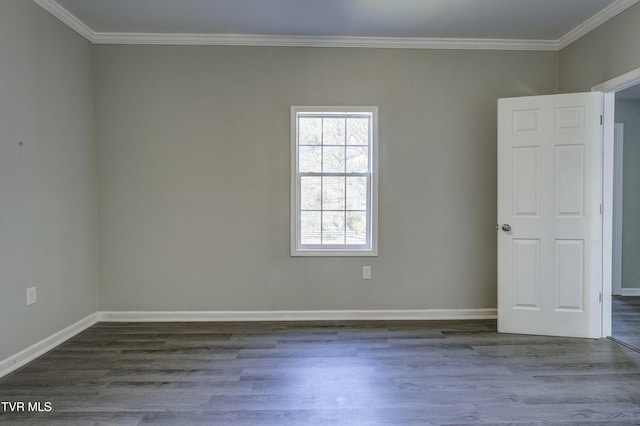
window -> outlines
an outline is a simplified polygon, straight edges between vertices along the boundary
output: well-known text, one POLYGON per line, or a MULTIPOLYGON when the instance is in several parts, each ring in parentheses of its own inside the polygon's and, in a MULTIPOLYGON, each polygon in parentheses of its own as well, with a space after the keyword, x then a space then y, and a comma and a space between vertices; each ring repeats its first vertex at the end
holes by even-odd
POLYGON ((377 107, 295 107, 291 107, 292 146, 292 256, 377 256, 377 251, 377 107))

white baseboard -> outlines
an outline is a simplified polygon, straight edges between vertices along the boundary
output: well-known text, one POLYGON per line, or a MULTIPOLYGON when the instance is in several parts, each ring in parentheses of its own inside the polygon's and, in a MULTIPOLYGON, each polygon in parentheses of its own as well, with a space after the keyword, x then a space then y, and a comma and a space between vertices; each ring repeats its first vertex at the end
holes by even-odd
POLYGON ((640 296, 640 288, 623 288, 621 289, 620 290, 620 296, 640 296))
POLYGON ((21 367, 40 356, 90 327, 98 322, 98 314, 94 313, 54 334, 34 344, 20 352, 3 360, 0 360, 0 378, 21 367))
POLYGON ((497 319, 497 309, 428 309, 426 310, 327 310, 305 311, 103 311, 94 313, 38 342, 16 354, 0 361, 0 378, 14 371, 47 352, 95 324, 99 322, 201 322, 254 321, 315 321, 378 320, 454 320, 497 319))
POLYGON ((111 322, 185 322, 192 321, 197 322, 214 321, 318 321, 327 320, 331 321, 340 320, 458 320, 481 319, 497 319, 497 309, 459 309, 455 310, 437 309, 429 309, 427 310, 326 310, 304 311, 106 311, 98 312, 98 321, 111 322))

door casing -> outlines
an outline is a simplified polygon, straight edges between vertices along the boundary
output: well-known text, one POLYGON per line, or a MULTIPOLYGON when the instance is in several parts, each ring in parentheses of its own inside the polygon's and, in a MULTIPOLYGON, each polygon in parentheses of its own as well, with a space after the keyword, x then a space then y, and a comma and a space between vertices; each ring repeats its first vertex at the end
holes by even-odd
POLYGON ((613 227, 614 179, 614 165, 615 161, 614 148, 615 116, 615 93, 636 85, 640 84, 640 68, 594 86, 591 90, 602 92, 604 96, 603 130, 604 134, 603 171, 603 208, 602 271, 603 275, 602 284, 603 303, 602 310, 602 323, 603 337, 611 336, 612 322, 612 300, 611 302, 613 267, 613 253, 614 231, 613 227))

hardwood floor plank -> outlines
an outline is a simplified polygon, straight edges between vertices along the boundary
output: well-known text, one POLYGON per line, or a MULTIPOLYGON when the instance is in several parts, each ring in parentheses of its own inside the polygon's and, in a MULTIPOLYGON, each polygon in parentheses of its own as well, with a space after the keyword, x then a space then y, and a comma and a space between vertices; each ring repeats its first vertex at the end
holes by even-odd
POLYGON ((53 410, 49 413, 0 411, 0 423, 13 425, 164 425, 443 425, 528 425, 545 423, 557 425, 640 424, 640 354, 609 341, 497 334, 494 320, 473 321, 388 321, 221 323, 99 323, 26 366, 0 380, 0 401, 50 402, 53 410))
POLYGON ((634 349, 640 352, 640 297, 636 296, 612 296, 612 336, 634 349))

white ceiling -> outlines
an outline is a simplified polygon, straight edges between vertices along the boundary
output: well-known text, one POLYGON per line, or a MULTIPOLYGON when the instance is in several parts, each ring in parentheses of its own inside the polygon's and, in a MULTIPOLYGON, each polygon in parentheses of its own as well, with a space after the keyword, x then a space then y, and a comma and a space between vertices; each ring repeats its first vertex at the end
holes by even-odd
POLYGON ((409 42, 427 39, 485 40, 558 42, 574 33, 579 35, 615 15, 639 0, 34 0, 82 33, 94 42, 101 42, 100 38, 142 40, 141 36, 160 35, 166 37, 180 35, 220 36, 239 35, 257 37, 316 37, 405 39, 409 42))

